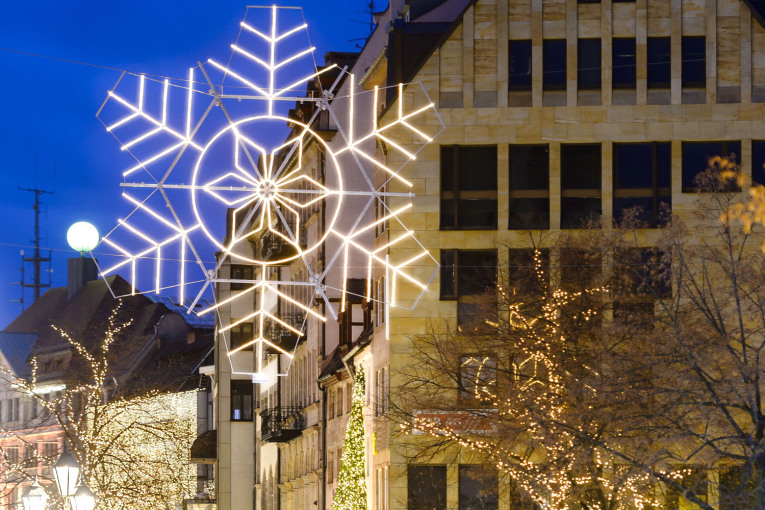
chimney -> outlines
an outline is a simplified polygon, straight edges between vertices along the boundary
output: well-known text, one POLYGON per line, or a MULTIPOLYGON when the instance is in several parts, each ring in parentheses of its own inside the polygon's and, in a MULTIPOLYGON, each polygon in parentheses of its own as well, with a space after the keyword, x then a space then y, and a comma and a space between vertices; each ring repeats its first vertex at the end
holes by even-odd
POLYGON ((97 267, 95 261, 89 257, 68 258, 68 288, 67 299, 69 300, 88 282, 97 279, 98 275, 97 267))

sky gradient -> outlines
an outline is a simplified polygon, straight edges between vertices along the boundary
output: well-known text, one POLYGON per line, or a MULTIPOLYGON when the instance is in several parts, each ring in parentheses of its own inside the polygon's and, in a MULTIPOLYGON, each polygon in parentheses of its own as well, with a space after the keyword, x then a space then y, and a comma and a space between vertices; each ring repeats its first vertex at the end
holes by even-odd
MULTIPOLYGON (((43 195, 41 221, 42 247, 53 249, 52 286, 66 286, 66 260, 76 255, 66 243, 66 231, 73 222, 85 220, 94 224, 102 234, 113 228, 118 217, 113 205, 120 200, 121 167, 113 163, 120 147, 94 115, 123 70, 183 78, 196 61, 227 54, 247 10, 244 3, 223 0, 218 2, 136 1, 127 3, 100 0, 59 2, 9 0, 0 5, 0 88, 4 100, 0 109, 0 177, 0 201, 5 209, 0 226, 0 261, 5 269, 0 275, 0 329, 6 326, 21 310, 20 304, 11 302, 21 296, 19 287, 10 283, 20 279, 21 249, 31 256, 34 233, 33 193, 19 191, 16 187, 55 190, 54 195, 43 195), (37 54, 96 65, 90 66, 29 55, 37 54)), ((291 1, 278 4, 303 7, 319 64, 327 50, 352 51, 369 33, 367 0, 291 1)), ((31 284, 33 266, 27 263, 25 280, 31 284)), ((25 291, 25 305, 32 303, 32 290, 25 291)), ((385 7, 385 1, 376 1, 377 11, 385 7)))

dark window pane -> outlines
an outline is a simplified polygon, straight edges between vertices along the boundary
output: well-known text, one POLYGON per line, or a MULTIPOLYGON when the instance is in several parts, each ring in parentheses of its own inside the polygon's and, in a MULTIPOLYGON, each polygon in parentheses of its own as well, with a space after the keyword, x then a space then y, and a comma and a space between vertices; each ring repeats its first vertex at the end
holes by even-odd
POLYGON ((498 507, 498 483, 497 470, 494 466, 474 465, 459 465, 459 510, 496 510, 498 507))
POLYGON ((407 506, 408 510, 446 510, 446 466, 440 466, 410 465, 408 468, 407 506))
POLYGON ((462 296, 480 294, 494 288, 496 284, 497 276, 497 254, 495 250, 482 250, 478 251, 464 250, 459 251, 458 270, 458 295, 462 296))
POLYGON ((512 295, 521 297, 523 301, 527 301, 526 296, 539 296, 543 294, 546 283, 549 279, 549 250, 519 249, 509 249, 508 274, 509 278, 508 282, 509 290, 512 295))
POLYGON ((648 88, 670 88, 671 64, 670 37, 649 37, 647 40, 647 84, 648 88))
POLYGON ((509 198, 509 212, 508 229, 549 229, 549 198, 509 198))
POLYGON ((601 183, 601 151, 600 144, 561 144, 561 184, 563 189, 600 189, 601 183))
POLYGON ((754 184, 765 185, 765 141, 752 141, 752 179, 754 184))
POLYGON ((231 380, 230 384, 231 394, 231 421, 252 421, 253 417, 252 408, 253 410, 253 385, 251 381, 245 380, 231 380))
POLYGON ((706 53, 705 42, 705 37, 682 37, 682 87, 701 88, 706 87, 706 74, 705 57, 706 53))
POLYGON ((509 229, 549 229, 549 149, 547 145, 510 145, 510 188, 509 211, 509 229))
POLYGON ((671 201, 670 177, 671 171, 671 143, 659 143, 629 144, 614 144, 614 185, 613 216, 618 221, 622 221, 627 210, 638 210, 634 218, 645 226, 656 227, 663 214, 667 214, 671 201))
POLYGON ((548 145, 511 145, 510 150, 510 190, 536 190, 549 188, 549 149, 548 145))
POLYGON ((618 89, 634 89, 636 86, 636 39, 632 38, 614 38, 612 42, 612 72, 613 88, 618 89))
POLYGON ((600 39, 578 39, 578 89, 584 90, 601 89, 601 43, 600 39))
MULTIPOLYGON (((231 265, 231 280, 253 280, 253 266, 245 265, 231 265)), ((251 284, 240 282, 234 283, 233 281, 230 286, 231 290, 242 290, 250 286, 251 284)))
POLYGON ((531 90, 532 78, 532 47, 531 40, 513 40, 509 42, 509 83, 508 85, 510 90, 531 90))
POLYGON ((543 88, 546 90, 566 90, 566 39, 543 40, 543 88))
POLYGON ((683 142, 682 180, 683 186, 683 192, 693 192, 697 190, 699 186, 697 179, 698 175, 705 172, 709 167, 709 159, 716 156, 735 158, 735 161, 740 161, 740 142, 683 142))
POLYGON ((602 214, 600 197, 596 198, 583 198, 569 197, 561 199, 561 228, 568 229, 579 228, 583 228, 594 222, 597 222, 602 214))
POLYGON ((441 299, 456 299, 456 250, 441 250, 441 282, 440 293, 441 299))
POLYGON ((497 146, 441 146, 441 228, 479 229, 496 228, 497 224, 497 146))
MULTIPOLYGON (((229 329, 231 350, 236 349, 252 341, 254 337, 253 328, 253 324, 250 322, 243 322, 229 329)), ((250 345, 249 349, 251 349, 250 345)))

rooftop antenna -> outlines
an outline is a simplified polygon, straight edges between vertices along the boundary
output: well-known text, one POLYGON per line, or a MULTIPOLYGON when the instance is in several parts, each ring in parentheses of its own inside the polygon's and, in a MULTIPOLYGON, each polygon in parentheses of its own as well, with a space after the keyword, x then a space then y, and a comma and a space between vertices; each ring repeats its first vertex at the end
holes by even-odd
POLYGON ((21 262, 31 262, 34 268, 32 283, 28 284, 23 281, 21 283, 23 293, 23 288, 32 288, 34 293, 34 299, 35 301, 40 297, 40 289, 50 287, 50 275, 48 284, 42 283, 40 279, 41 267, 41 263, 46 262, 51 262, 50 253, 48 257, 41 257, 40 252, 40 228, 39 221, 40 207, 42 204, 39 197, 44 194, 52 194, 56 191, 49 191, 36 188, 22 188, 17 185, 18 190, 34 193, 35 199, 33 208, 35 212, 35 222, 34 249, 33 256, 29 257, 23 257, 21 262))

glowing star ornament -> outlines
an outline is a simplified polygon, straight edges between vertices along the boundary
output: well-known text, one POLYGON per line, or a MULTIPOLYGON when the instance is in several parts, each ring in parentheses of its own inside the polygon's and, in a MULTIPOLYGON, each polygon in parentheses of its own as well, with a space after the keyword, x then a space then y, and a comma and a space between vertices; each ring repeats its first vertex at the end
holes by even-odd
POLYGON ((399 218, 412 209, 413 182, 401 172, 445 127, 421 84, 398 84, 389 89, 356 90, 358 78, 336 64, 316 66, 301 9, 272 7, 247 9, 260 17, 244 21, 227 60, 208 59, 191 68, 182 80, 122 74, 97 114, 131 160, 123 171, 123 197, 132 209, 102 241, 116 257, 101 268, 101 275, 125 274, 133 294, 142 289, 173 294, 191 313, 216 315, 234 373, 247 373, 261 381, 267 353, 291 358, 310 321, 324 322, 346 311, 349 302, 374 301, 388 313, 388 306, 414 307, 437 272, 438 263, 399 218), (201 310, 196 307, 204 295, 220 284, 216 305, 201 310), (377 120, 385 97, 391 106, 383 125, 377 120), (289 107, 308 113, 297 116, 289 107))

